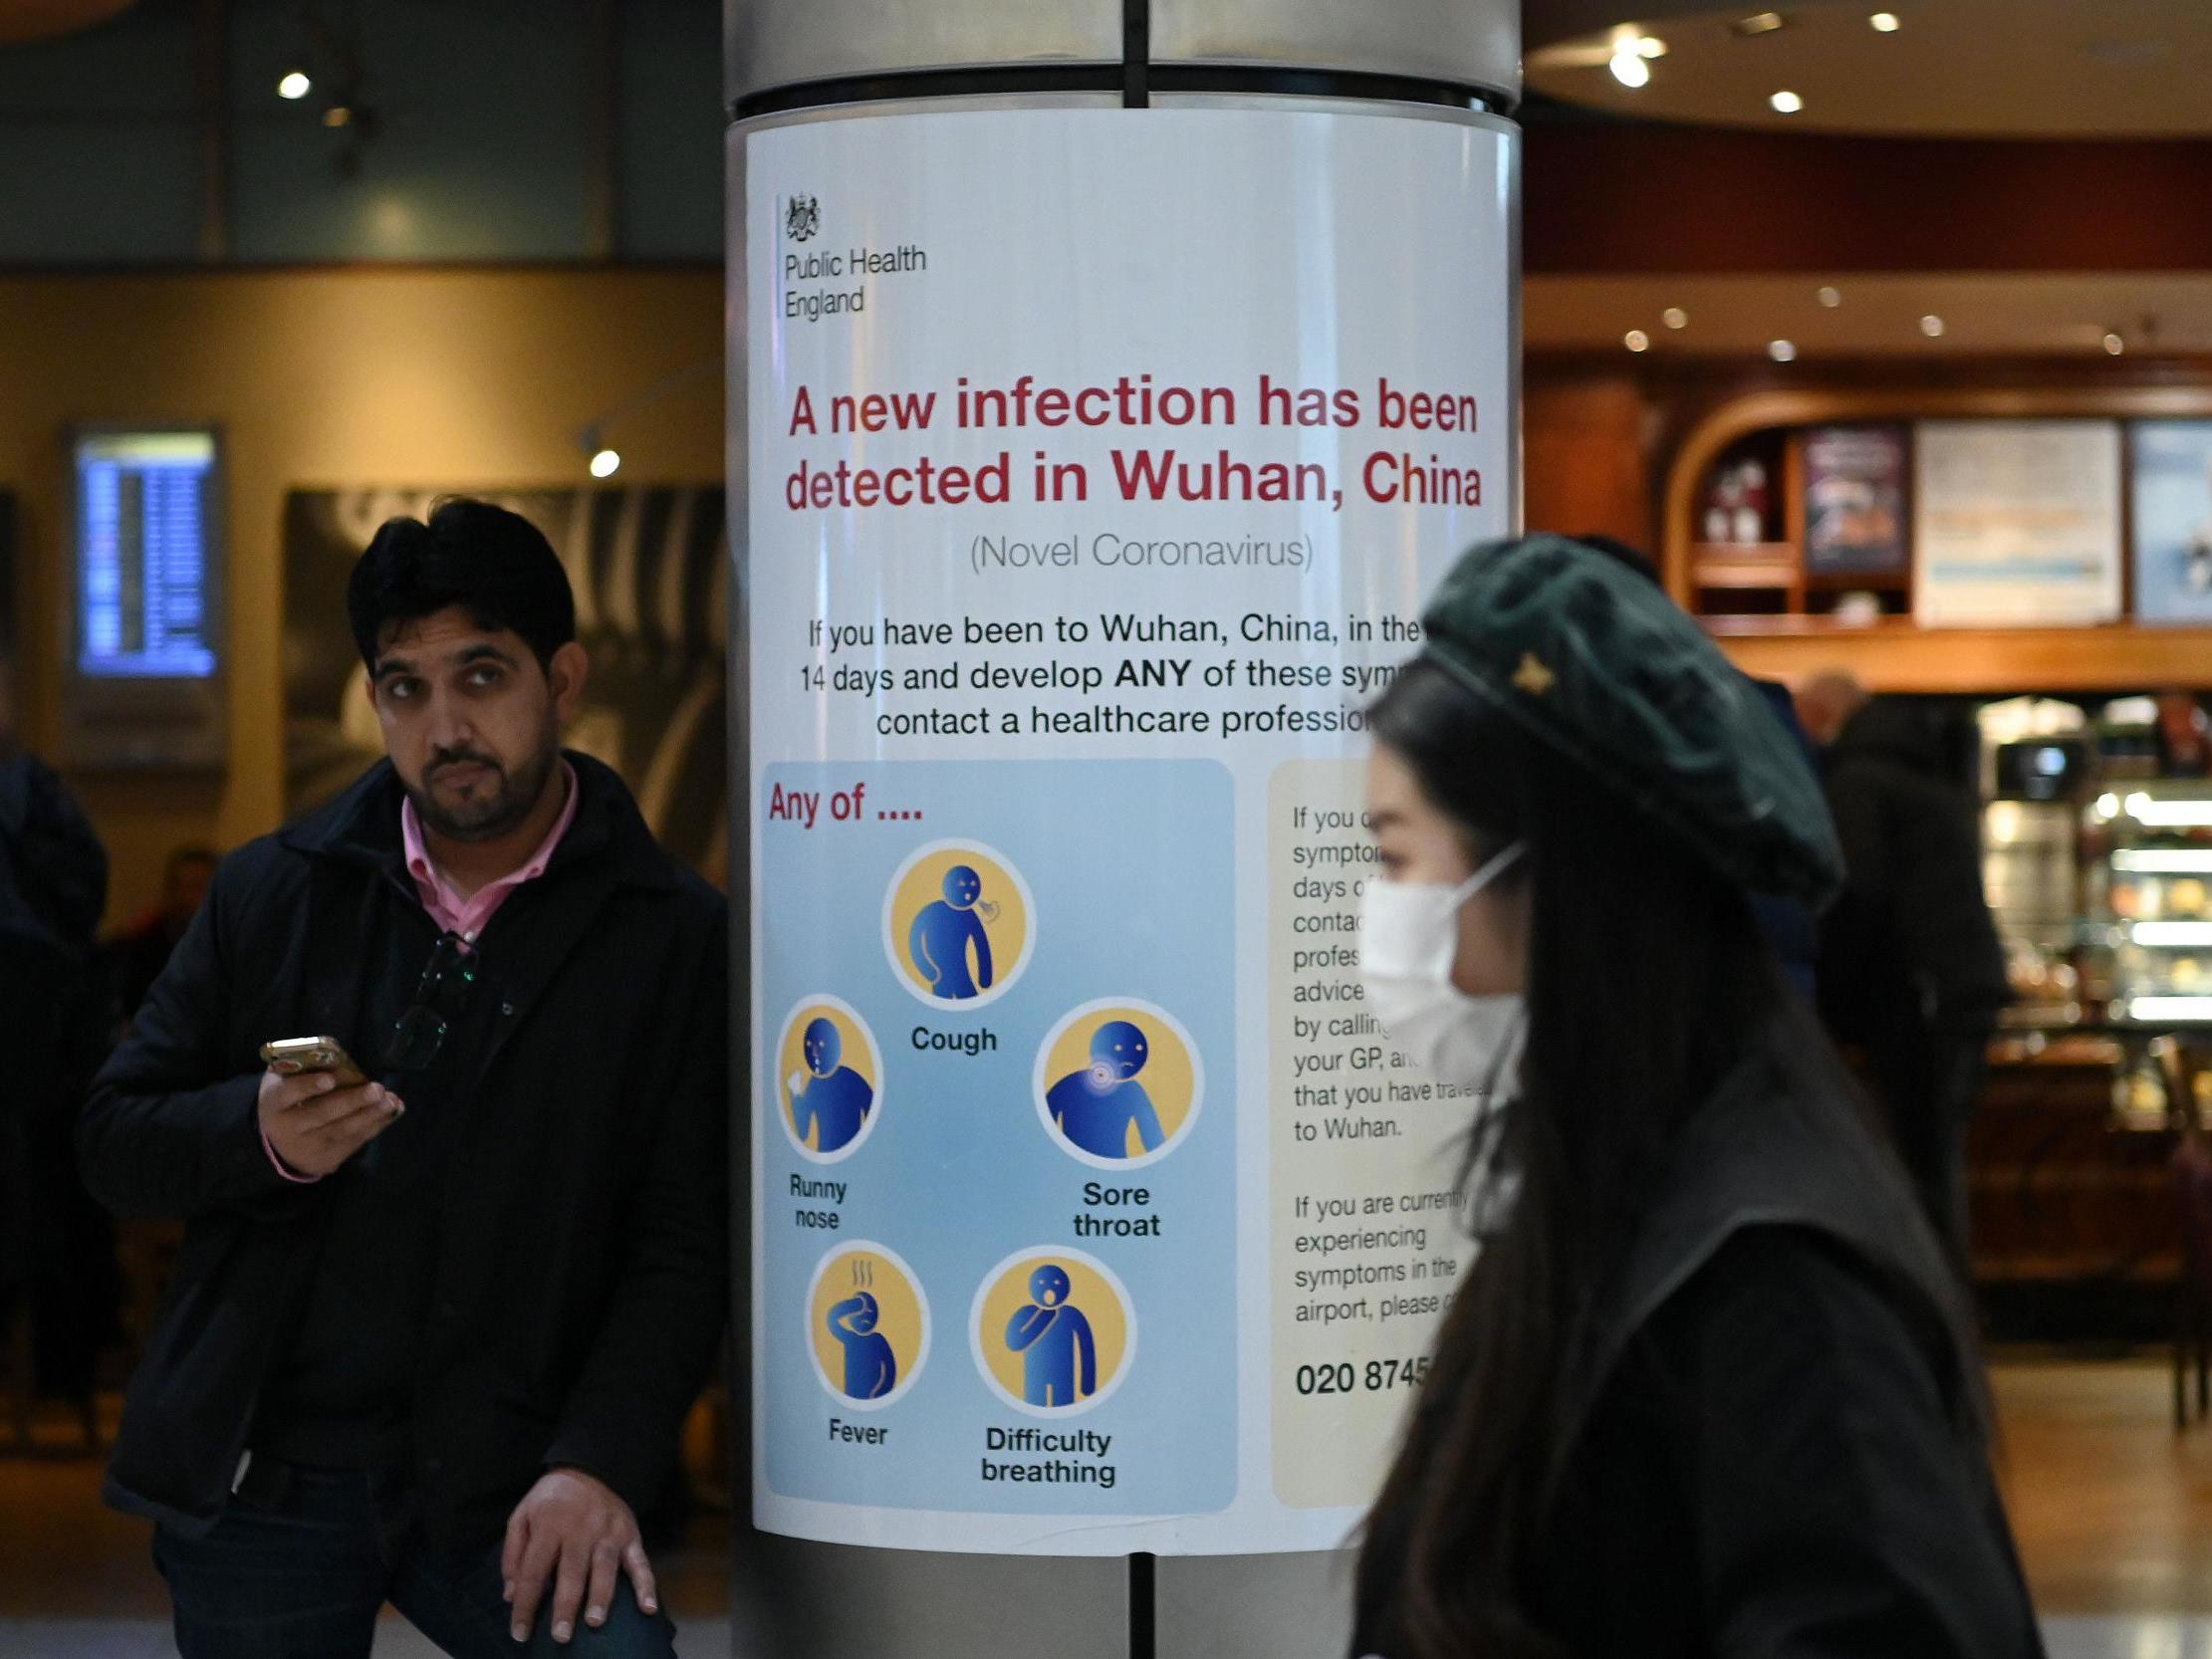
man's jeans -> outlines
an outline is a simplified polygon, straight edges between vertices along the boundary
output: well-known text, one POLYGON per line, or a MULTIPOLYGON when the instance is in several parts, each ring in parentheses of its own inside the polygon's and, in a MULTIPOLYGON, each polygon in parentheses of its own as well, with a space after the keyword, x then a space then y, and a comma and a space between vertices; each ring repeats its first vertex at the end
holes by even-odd
POLYGON ((553 1642, 551 1584, 527 1646, 513 1641, 498 1549, 466 1561, 442 1557, 415 1540, 394 1561, 384 1558, 367 1475, 301 1470, 280 1510, 234 1504, 210 1536, 195 1540, 161 1528, 154 1540, 154 1559, 169 1584, 180 1659, 369 1659, 376 1617, 386 1599, 453 1659, 673 1659, 674 1626, 665 1614, 646 1616, 624 1577, 605 1627, 595 1632, 578 1617, 575 1639, 565 1647, 553 1642))

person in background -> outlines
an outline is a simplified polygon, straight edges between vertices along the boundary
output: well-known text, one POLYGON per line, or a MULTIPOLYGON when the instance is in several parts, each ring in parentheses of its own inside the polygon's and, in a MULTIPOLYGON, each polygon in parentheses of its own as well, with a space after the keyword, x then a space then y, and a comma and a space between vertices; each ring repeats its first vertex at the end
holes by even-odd
POLYGON ((2042 1645, 1988 1463, 1985 1391, 1960 1288, 1895 1168, 1862 1119, 1850 1080, 1755 925, 1747 895, 1775 891, 1817 906, 1842 880, 1842 861, 1819 786, 1795 744, 1692 619, 1614 563, 1570 541, 1541 536, 1471 551, 1424 612, 1425 646, 1372 708, 1368 808, 1381 867, 1364 891, 1359 949, 1371 1008, 1399 1049, 1440 1078, 1485 1093, 1469 1127, 1460 1197, 1481 1248, 1449 1305, 1396 1459, 1363 1533, 1354 1653, 1393 1659, 2034 1659, 2042 1645))
POLYGON ((118 1016, 125 1025, 135 1013, 202 905, 220 859, 213 849, 195 845, 173 849, 165 865, 161 902, 132 922, 108 945, 118 1016))
POLYGON ((231 855, 94 1090, 80 1121, 79 1153, 94 1190, 120 1211, 184 1216, 187 1234, 170 1299, 129 1391, 107 1491, 118 1507, 152 1518, 182 1659, 367 1659, 385 1600, 460 1659, 575 1650, 604 1659, 663 1659, 675 1650, 636 1521, 672 1475, 681 1425, 715 1357, 727 1318, 727 924, 724 900, 657 846, 620 779, 559 741, 589 672, 562 562, 529 521, 488 503, 459 500, 383 524, 350 576, 347 603, 388 754, 332 806, 231 855), (367 1075, 264 1063, 265 1043, 333 1037, 367 1075))
MULTIPOLYGON (((1819 935, 1816 913, 1803 902, 1777 894, 1758 893, 1751 896, 1754 916, 1795 989, 1810 1002, 1817 998, 1819 935)), ((1784 727, 1810 767, 1818 769, 1815 746, 1800 720, 1788 686, 1744 675, 1767 708, 1784 727)), ((1656 565, 1643 552, 1622 541, 1602 535, 1585 535, 1577 539, 1639 576, 1663 593, 1665 589, 1656 565)))
POLYGON ((12 660, 0 655, 0 1061, 8 1072, 0 1091, 0 1309, 27 1308, 31 1324, 32 1394, 71 1401, 79 1412, 89 1445, 100 1437, 94 1405, 97 1357, 116 1324, 121 1291, 113 1223, 86 1194, 70 1149, 73 1117, 100 1051, 100 998, 92 944, 107 898, 108 858, 99 836, 61 778, 23 745, 15 718, 12 660))
POLYGON ((1873 699, 1847 672, 1815 676, 1800 694, 1801 715, 1825 751, 1826 792, 1840 834, 1847 876, 1844 893, 1824 922, 1821 963, 1822 1011, 1834 1033, 1864 1050, 1895 1148, 1914 1183, 1925 1211, 1962 1274, 1971 1270, 1965 1139, 1986 1071, 1986 1049, 2010 992, 2002 941, 1985 896, 1978 802, 1945 765, 1941 736, 1925 710, 1905 700, 1873 699))

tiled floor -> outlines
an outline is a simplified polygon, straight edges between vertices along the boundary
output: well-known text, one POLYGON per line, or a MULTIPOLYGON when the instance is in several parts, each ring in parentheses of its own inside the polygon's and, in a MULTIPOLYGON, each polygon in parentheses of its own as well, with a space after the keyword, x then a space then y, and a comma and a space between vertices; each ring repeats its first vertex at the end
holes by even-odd
MULTIPOLYGON (((2171 1427, 2165 1370, 2158 1363, 2001 1365, 1995 1384, 2004 1425, 2008 1491, 2024 1555, 2049 1634, 2052 1659, 2212 1659, 2212 1425, 2176 1437, 2171 1427)), ((0 1459, 0 1659, 171 1659, 161 1586, 146 1562, 144 1527, 98 1508, 96 1467, 84 1461, 0 1459)), ((720 1659, 730 1651, 719 1529, 707 1527, 684 1548, 663 1554, 662 1581, 688 1659, 720 1659)), ((381 1628, 375 1659, 438 1659, 434 1649, 395 1618, 381 1628)))

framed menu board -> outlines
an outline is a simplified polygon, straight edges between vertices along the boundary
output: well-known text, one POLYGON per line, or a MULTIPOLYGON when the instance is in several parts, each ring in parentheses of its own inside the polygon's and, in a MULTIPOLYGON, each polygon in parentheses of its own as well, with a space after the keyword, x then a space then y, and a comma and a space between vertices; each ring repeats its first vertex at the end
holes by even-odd
POLYGON ((2212 420, 2158 420, 2138 422, 2131 427, 2132 537, 2136 615, 2145 622, 2205 624, 2212 621, 2212 420))
POLYGON ((1914 540, 1919 554, 1914 614, 1926 625, 2066 625, 2114 621, 2122 609, 2121 425, 2112 420, 1991 419, 1923 421, 1915 427, 1914 540))
POLYGON ((1901 425, 1824 426, 1807 430, 1804 440, 1805 566, 1808 577, 1888 577, 1905 575, 1909 561, 1906 508, 1909 429, 1901 425))

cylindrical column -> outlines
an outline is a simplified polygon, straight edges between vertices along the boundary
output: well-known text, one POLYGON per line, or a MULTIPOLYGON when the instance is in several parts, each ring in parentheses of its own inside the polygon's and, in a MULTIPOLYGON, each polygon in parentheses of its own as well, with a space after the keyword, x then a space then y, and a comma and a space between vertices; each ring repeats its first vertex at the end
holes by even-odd
POLYGON ((1394 1055, 1360 1001, 1354 923, 1371 853, 1359 822, 1363 708, 1416 643, 1418 601, 1457 550, 1517 526, 1517 6, 1510 0, 1088 0, 1052 6, 746 0, 729 7, 733 788, 741 1048, 736 1285, 746 1496, 734 1600, 740 1654, 812 1659, 1335 1655, 1349 1626, 1347 1537, 1372 1493, 1467 1249, 1453 1225, 1451 1143, 1472 1112, 1394 1055))

